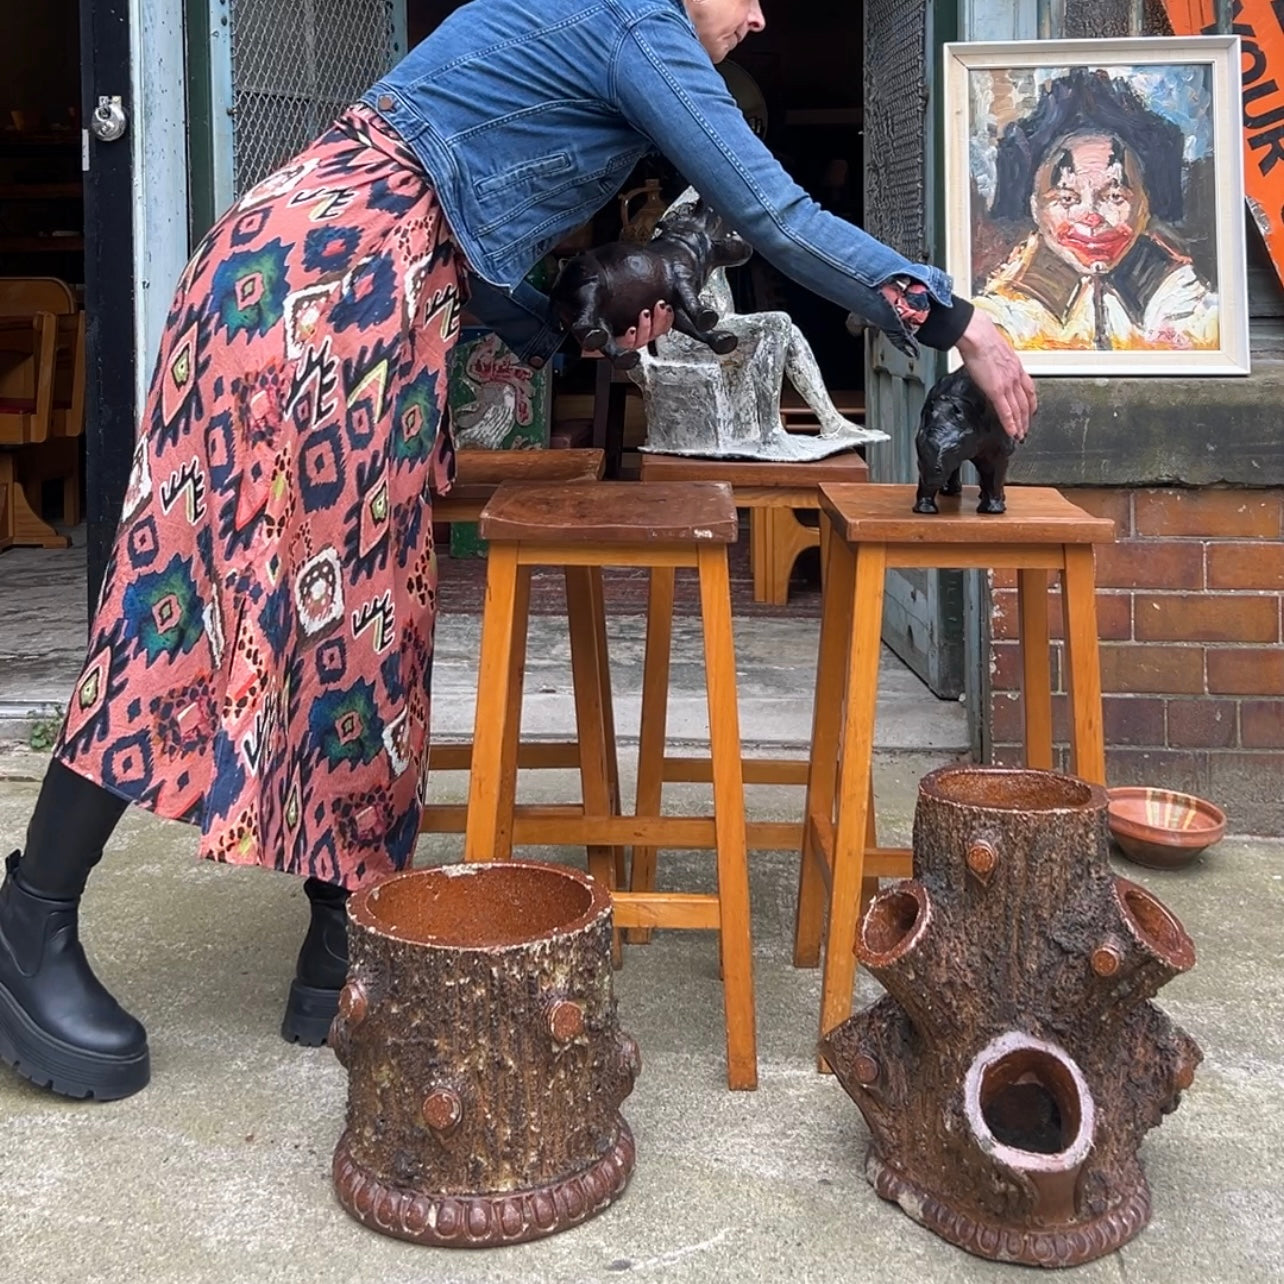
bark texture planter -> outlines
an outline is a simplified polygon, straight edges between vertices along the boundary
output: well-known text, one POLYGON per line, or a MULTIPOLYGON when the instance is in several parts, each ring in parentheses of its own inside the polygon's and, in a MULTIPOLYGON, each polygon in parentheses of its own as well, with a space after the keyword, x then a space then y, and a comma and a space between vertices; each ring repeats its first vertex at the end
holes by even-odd
POLYGON ((349 1074, 347 1126, 335 1152, 332 1179, 346 1211, 374 1230, 427 1244, 472 1248, 519 1242, 556 1233, 598 1214, 622 1192, 634 1167, 634 1139, 618 1111, 641 1067, 637 1045, 618 1029, 611 973, 612 920, 608 891, 576 871, 558 866, 507 862, 408 872, 353 896, 349 903, 350 970, 330 1041, 349 1074))
POLYGON ((826 1035, 821 1050, 873 1133, 865 1170, 877 1193, 950 1242, 983 1257, 1046 1266, 1072 1266, 1112 1252, 1137 1234, 1150 1218, 1150 1194, 1137 1151, 1144 1134, 1177 1106, 1202 1057, 1196 1043, 1149 1001, 1171 977, 1194 966, 1195 947, 1177 919, 1148 891, 1111 873, 1107 857, 1107 795, 1101 787, 1050 772, 954 767, 931 773, 921 784, 914 829, 914 878, 882 892, 870 905, 860 925, 856 953, 889 994, 826 1035))

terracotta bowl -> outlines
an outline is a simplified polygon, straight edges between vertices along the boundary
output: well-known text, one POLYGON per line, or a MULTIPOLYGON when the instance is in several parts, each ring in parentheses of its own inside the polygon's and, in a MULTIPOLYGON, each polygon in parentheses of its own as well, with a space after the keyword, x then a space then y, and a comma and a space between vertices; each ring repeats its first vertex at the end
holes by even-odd
POLYGON ((1126 858, 1137 864, 1154 868, 1180 868, 1194 861, 1201 852, 1221 839, 1226 830, 1226 817, 1223 811, 1212 803, 1191 795, 1152 787, 1120 787, 1109 789, 1108 821, 1111 834, 1126 858))

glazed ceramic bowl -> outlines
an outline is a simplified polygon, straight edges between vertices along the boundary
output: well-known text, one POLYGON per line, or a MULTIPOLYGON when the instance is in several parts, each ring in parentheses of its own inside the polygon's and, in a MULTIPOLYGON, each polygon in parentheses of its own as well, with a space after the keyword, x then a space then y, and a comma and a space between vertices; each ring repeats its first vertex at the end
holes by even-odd
POLYGON ((1212 803, 1192 795, 1151 787, 1118 787, 1107 790, 1109 831, 1125 857, 1137 864, 1154 868, 1179 868, 1193 862, 1201 852, 1221 839, 1225 834, 1226 820, 1224 812, 1212 803))

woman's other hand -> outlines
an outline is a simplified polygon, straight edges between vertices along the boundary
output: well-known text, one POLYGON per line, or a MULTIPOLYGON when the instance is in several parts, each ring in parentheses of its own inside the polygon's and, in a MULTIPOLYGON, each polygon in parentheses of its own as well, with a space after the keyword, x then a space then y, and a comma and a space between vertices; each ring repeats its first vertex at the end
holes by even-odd
POLYGON ((968 372, 982 392, 989 398, 1006 433, 1018 442, 1025 440, 1033 416, 1037 410, 1037 395, 1034 384, 1009 341, 989 317, 978 308, 956 346, 968 372))
MULTIPOLYGON (((654 340, 669 332, 673 326, 673 310, 667 302, 659 301, 653 310, 641 312, 636 326, 630 328, 621 335, 615 336, 615 340, 619 347, 630 350, 641 349, 654 340)), ((599 357, 603 354, 597 350, 582 352, 585 357, 599 357)))

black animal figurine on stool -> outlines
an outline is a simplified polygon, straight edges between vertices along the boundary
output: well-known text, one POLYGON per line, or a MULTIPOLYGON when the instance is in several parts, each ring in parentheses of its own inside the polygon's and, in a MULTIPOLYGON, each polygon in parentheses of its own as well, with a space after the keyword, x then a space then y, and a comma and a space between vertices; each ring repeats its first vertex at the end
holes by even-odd
POLYGON ((615 242, 577 255, 564 265, 551 291, 554 313, 585 351, 602 351, 620 371, 635 367, 640 360, 639 352, 620 348, 613 338, 637 324, 638 315, 663 300, 674 309, 674 328, 704 344, 720 355, 727 355, 738 345, 735 334, 717 329, 718 313, 700 306, 699 296, 713 270, 743 264, 754 251, 737 233, 725 228, 717 215, 702 202, 657 224, 654 237, 645 244, 615 242))
POLYGON ((1016 444, 1005 432, 991 404, 964 369, 942 377, 927 393, 915 442, 920 479, 913 511, 922 514, 937 514, 936 494, 953 495, 961 494, 960 469, 963 462, 972 461, 980 480, 980 501, 976 512, 983 514, 1002 514, 1005 510, 1004 486, 1010 459, 1016 444))

